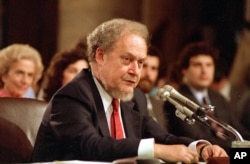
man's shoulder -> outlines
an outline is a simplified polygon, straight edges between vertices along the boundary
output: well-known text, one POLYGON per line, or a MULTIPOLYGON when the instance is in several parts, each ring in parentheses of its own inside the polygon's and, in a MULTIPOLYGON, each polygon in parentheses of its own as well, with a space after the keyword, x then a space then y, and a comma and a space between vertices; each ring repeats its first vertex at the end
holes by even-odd
POLYGON ((213 90, 209 88, 208 90, 208 94, 213 97, 215 97, 219 99, 222 99, 226 101, 227 100, 223 97, 222 93, 221 95, 218 91, 213 90))
POLYGON ((75 95, 79 96, 84 94, 91 95, 91 94, 93 91, 91 90, 97 91, 97 89, 94 82, 91 72, 87 69, 83 69, 78 75, 65 85, 61 88, 58 90, 58 94, 65 94, 74 96, 75 95))
POLYGON ((132 100, 135 104, 135 107, 139 109, 139 110, 143 110, 147 109, 147 103, 145 95, 139 88, 135 88, 134 91, 134 96, 132 100))
POLYGON ((134 97, 145 97, 145 96, 142 90, 136 87, 134 90, 134 97))

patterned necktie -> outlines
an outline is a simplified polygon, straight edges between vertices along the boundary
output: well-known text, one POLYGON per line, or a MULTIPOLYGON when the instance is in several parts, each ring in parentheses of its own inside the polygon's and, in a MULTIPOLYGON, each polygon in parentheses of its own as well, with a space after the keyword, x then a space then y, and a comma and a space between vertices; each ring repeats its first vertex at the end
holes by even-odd
POLYGON ((112 104, 113 108, 113 112, 112 113, 110 123, 111 121, 111 136, 116 139, 120 139, 124 138, 123 129, 122 131, 122 126, 119 114, 119 100, 117 99, 113 99, 112 104))
POLYGON ((204 104, 201 104, 205 107, 209 106, 208 105, 206 96, 205 95, 202 99, 202 103, 204 104))

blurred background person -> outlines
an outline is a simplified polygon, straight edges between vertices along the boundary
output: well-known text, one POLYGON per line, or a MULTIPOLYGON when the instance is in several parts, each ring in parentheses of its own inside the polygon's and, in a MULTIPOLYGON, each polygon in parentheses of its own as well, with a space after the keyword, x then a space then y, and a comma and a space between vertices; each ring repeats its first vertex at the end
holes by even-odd
MULTIPOLYGON (((219 93, 209 88, 213 81, 215 70, 215 66, 217 59, 217 51, 208 45, 202 42, 194 42, 185 46, 181 52, 179 57, 178 66, 179 69, 182 74, 182 83, 179 85, 178 90, 182 95, 201 106, 208 105, 216 106, 211 113, 221 120, 229 124, 231 123, 230 106, 224 97, 219 93)), ((221 146, 229 153, 229 149, 231 145, 231 141, 236 138, 231 139, 226 135, 233 137, 224 130, 224 129, 213 123, 208 122, 211 127, 207 127, 202 123, 196 120, 194 124, 189 124, 179 118, 175 116, 175 107, 167 102, 165 106, 165 110, 167 113, 167 118, 169 122, 169 132, 181 136, 187 136, 196 139, 205 139, 209 141, 214 144, 217 144, 221 146)))
POLYGON ((156 83, 158 78, 160 63, 160 54, 159 50, 155 47, 150 46, 148 49, 147 57, 144 63, 142 71, 140 80, 138 85, 138 89, 139 88, 144 92, 147 99, 147 105, 148 113, 157 121, 161 124, 163 128, 167 129, 167 123, 166 118, 164 115, 164 107, 163 109, 164 102, 155 96, 151 94, 151 91, 156 87, 156 83))
POLYGON ((215 80, 211 88, 219 91, 226 97, 230 104, 231 109, 231 113, 234 127, 242 134, 243 138, 250 140, 250 132, 248 120, 248 110, 249 105, 248 100, 249 102, 250 82, 250 42, 250 25, 248 22, 244 22, 243 26, 239 32, 236 38, 237 44, 237 48, 235 54, 234 60, 231 65, 229 69, 223 68, 227 61, 225 60, 219 63, 220 69, 217 70, 217 76, 215 76, 215 80))
MULTIPOLYGON (((232 115, 235 120, 236 123, 239 123, 240 128, 242 123, 241 121, 242 117, 246 111, 243 110, 250 110, 245 108, 249 105, 247 105, 248 95, 250 91, 250 24, 249 22, 245 22, 244 26, 241 30, 238 37, 238 45, 234 60, 232 64, 232 68, 230 73, 229 78, 231 85, 232 90, 231 101, 232 111, 232 115)), ((245 122, 243 125, 243 129, 240 133, 245 133, 244 125, 245 126, 246 126, 245 122)))
POLYGON ((237 117, 239 121, 239 124, 241 132, 242 135, 245 140, 250 140, 250 118, 249 120, 250 112, 250 92, 249 90, 243 94, 241 99, 239 101, 237 105, 237 109, 239 112, 238 116, 237 117))
POLYGON ((41 78, 44 66, 43 66, 41 57, 39 52, 34 48, 27 44, 12 44, 7 47, 2 49, 0 52, 0 97, 24 97, 25 93, 27 92, 29 88, 36 85, 37 81, 41 78))
POLYGON ((42 87, 39 96, 39 98, 44 100, 48 102, 53 95, 59 88, 67 83, 71 80, 84 68, 88 68, 89 66, 87 57, 85 51, 82 49, 74 48, 72 49, 63 51, 56 54, 55 55, 52 59, 48 68, 44 76, 43 86, 42 87))
POLYGON ((247 91, 246 92, 250 90, 250 82, 249 78, 250 72, 250 23, 246 23, 245 28, 243 28, 239 37, 238 45, 236 53, 232 66, 232 70, 231 70, 229 78, 232 85, 233 86, 236 88, 237 92, 234 92, 234 96, 236 97, 234 102, 237 102, 241 98, 245 91, 247 91))
POLYGON ((230 80, 232 80, 232 85, 236 88, 236 92, 234 92, 234 101, 231 103, 234 103, 234 109, 232 114, 239 125, 242 134, 244 139, 249 140, 250 140, 250 121, 249 117, 250 113, 250 61, 250 45, 250 24, 248 24, 248 31, 244 29, 242 38, 238 49, 236 58, 232 72, 231 77, 235 78, 230 80), (237 77, 238 74, 238 79, 237 77))

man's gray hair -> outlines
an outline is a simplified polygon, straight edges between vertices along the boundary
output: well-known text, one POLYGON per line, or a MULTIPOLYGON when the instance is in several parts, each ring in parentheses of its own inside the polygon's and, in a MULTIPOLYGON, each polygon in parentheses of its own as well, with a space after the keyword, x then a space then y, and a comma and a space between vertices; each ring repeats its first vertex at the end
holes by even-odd
POLYGON ((149 33, 147 27, 143 24, 139 22, 134 21, 120 18, 116 18, 105 22, 100 25, 94 29, 94 31, 87 36, 88 54, 89 63, 95 61, 95 55, 97 48, 101 48, 104 51, 109 51, 113 49, 115 44, 122 35, 127 34, 134 34, 138 35, 144 39, 147 45, 149 45, 149 33))

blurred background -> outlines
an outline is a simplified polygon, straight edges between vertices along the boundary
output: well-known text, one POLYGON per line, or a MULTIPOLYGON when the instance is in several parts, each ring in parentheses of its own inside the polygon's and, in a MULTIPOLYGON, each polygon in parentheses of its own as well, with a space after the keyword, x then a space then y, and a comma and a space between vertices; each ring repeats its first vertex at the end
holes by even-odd
POLYGON ((220 49, 220 58, 224 70, 228 72, 234 59, 239 37, 243 28, 249 28, 250 18, 250 4, 249 0, 125 0, 51 0, 0 0, 0 49, 12 43, 27 43, 38 49, 41 53, 43 57, 43 62, 46 68, 55 52, 72 47, 78 42, 80 38, 84 37, 102 22, 114 18, 121 17, 139 21, 147 25, 152 35, 152 43, 162 51, 162 59, 165 63, 161 69, 160 74, 164 75, 169 65, 175 61, 181 48, 188 42, 202 39, 220 49))

